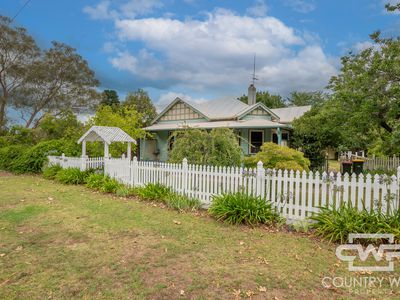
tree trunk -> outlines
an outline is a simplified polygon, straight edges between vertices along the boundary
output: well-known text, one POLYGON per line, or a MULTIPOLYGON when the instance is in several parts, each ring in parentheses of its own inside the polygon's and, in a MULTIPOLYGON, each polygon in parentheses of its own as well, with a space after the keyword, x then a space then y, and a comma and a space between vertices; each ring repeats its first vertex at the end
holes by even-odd
POLYGON ((6 108, 6 99, 1 99, 4 97, 1 97, 0 100, 0 129, 2 129, 4 125, 5 126, 6 108))
POLYGON ((393 131, 393 130, 385 121, 381 121, 380 123, 381 127, 385 129, 387 132, 392 133, 393 131))
POLYGON ((37 114, 37 110, 34 110, 31 115, 29 119, 26 123, 25 127, 28 128, 29 128, 34 120, 34 119, 37 114))

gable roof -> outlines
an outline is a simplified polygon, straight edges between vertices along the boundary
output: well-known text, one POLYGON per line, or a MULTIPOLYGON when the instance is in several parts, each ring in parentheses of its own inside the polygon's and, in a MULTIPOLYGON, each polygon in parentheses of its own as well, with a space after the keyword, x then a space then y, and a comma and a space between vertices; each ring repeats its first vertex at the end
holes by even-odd
POLYGON ((177 103, 181 101, 187 105, 196 112, 208 121, 212 121, 231 120, 241 118, 255 109, 261 108, 270 114, 281 123, 291 123, 296 118, 298 118, 311 109, 311 106, 297 106, 273 109, 268 108, 264 104, 259 102, 251 106, 237 99, 232 100, 227 98, 223 99, 198 103, 182 99, 178 97, 173 101, 153 120, 151 124, 155 123, 173 107, 177 103))
POLYGON ((110 145, 113 142, 129 142, 136 143, 136 141, 124 131, 118 127, 98 126, 92 126, 78 141, 78 145, 83 141, 103 141, 110 145))
POLYGON ((182 102, 189 106, 189 107, 202 116, 206 119, 209 120, 209 119, 202 111, 198 109, 194 103, 184 100, 178 97, 176 97, 168 106, 163 109, 161 113, 158 114, 156 118, 152 121, 152 124, 156 122, 165 114, 177 103, 182 102))
POLYGON ((278 121, 280 118, 277 114, 260 102, 257 103, 251 106, 247 105, 247 108, 238 114, 237 116, 239 119, 243 117, 248 114, 254 110, 258 108, 261 108, 271 115, 271 116, 276 118, 278 121))
POLYGON ((309 106, 294 106, 281 108, 271 109, 272 111, 280 117, 280 123, 289 123, 293 122, 293 120, 300 117, 305 113, 311 109, 311 105, 307 105, 309 106))

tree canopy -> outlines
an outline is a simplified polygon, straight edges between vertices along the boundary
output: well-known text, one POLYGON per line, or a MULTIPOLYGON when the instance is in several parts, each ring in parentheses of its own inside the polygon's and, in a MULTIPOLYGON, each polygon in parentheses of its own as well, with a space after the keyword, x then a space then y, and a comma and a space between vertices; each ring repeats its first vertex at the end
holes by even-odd
POLYGON ((104 90, 101 95, 101 103, 102 105, 117 106, 120 104, 119 97, 116 91, 114 90, 110 90, 106 89, 108 90, 104 90))
POLYGON ((139 89, 135 91, 128 93, 125 99, 124 104, 126 106, 131 106, 135 108, 142 116, 142 126, 146 126, 150 125, 151 121, 155 118, 157 114, 156 109, 151 99, 146 91, 142 89, 139 89))
POLYGON ((11 25, 11 19, 0 15, 0 98, 0 128, 4 127, 6 123, 6 110, 16 93, 27 81, 27 73, 32 63, 38 59, 40 51, 35 41, 27 32, 24 28, 11 25))
POLYGON ((44 50, 39 49, 33 39, 24 28, 13 26, 9 18, 0 16, 0 126, 5 126, 7 107, 11 105, 20 112, 26 127, 36 127, 46 113, 56 114, 66 109, 76 110, 89 107, 99 102, 99 96, 95 89, 99 83, 95 78, 94 72, 90 69, 87 62, 77 53, 75 49, 65 44, 57 42, 52 42, 52 47, 44 50))
MULTIPOLYGON (((284 99, 279 95, 275 95, 271 94, 267 91, 257 91, 256 94, 256 103, 260 102, 262 103, 269 108, 278 108, 285 107, 286 105, 284 99)), ((242 96, 237 99, 245 103, 248 103, 248 98, 247 94, 242 96)))
POLYGON ((290 95, 287 100, 288 105, 291 106, 304 106, 308 105, 315 106, 319 106, 323 104, 327 99, 328 95, 320 91, 312 92, 301 92, 295 91, 290 94, 290 95))

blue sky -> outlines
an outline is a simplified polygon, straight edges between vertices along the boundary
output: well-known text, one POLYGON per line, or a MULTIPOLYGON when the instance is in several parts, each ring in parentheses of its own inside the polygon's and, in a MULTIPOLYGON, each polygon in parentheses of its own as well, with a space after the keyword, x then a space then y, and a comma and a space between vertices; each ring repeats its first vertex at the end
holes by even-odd
MULTIPOLYGON (((236 0, 226 1, 182 0, 90 0, 86 1, 70 0, 31 0, 15 21, 18 25, 26 27, 42 48, 49 47, 51 40, 62 41, 74 47, 87 60, 101 83, 100 89, 116 89, 122 97, 129 91, 141 88, 148 90, 153 100, 161 107, 178 95, 189 99, 201 101, 228 96, 239 96, 246 92, 251 77, 253 54, 257 54, 257 88, 286 96, 293 90, 311 91, 324 88, 331 76, 337 73, 340 66, 340 57, 351 50, 356 51, 369 45, 369 34, 378 29, 389 35, 398 34, 400 30, 399 15, 385 13, 383 0, 337 0, 333 1, 299 0, 236 0)), ((0 14, 13 17, 26 0, 1 0, 0 5, 0 14)))

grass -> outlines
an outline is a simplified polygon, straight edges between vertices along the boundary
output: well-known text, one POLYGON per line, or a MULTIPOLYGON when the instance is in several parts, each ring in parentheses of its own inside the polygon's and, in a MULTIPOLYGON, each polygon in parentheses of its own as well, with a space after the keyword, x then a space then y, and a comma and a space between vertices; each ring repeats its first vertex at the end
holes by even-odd
POLYGON ((344 263, 338 263, 334 253, 336 247, 305 235, 268 228, 254 228, 226 225, 202 214, 184 213, 162 208, 154 202, 150 204, 91 191, 83 186, 64 185, 35 176, 13 176, 0 173, 0 299, 77 299, 233 299, 237 296, 244 298, 255 293, 253 298, 266 299, 326 299, 361 298, 344 289, 327 289, 322 287, 321 281, 324 276, 350 276, 344 263))
POLYGON ((330 173, 330 171, 335 172, 340 172, 340 162, 337 160, 333 159, 332 161, 332 159, 328 161, 329 171, 330 173))

